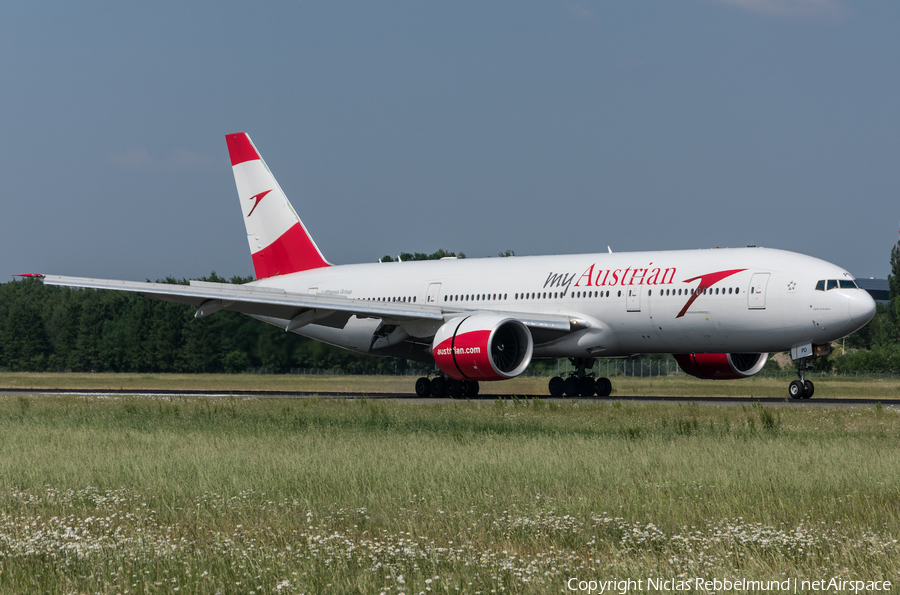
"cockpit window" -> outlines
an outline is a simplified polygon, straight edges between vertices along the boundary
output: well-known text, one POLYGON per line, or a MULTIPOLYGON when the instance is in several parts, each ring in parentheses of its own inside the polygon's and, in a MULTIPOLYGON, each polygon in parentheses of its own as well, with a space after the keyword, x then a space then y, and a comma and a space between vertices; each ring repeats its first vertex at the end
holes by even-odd
POLYGON ((838 288, 845 289, 858 289, 858 285, 852 280, 819 280, 816 285, 816 290, 820 291, 824 291, 838 288))

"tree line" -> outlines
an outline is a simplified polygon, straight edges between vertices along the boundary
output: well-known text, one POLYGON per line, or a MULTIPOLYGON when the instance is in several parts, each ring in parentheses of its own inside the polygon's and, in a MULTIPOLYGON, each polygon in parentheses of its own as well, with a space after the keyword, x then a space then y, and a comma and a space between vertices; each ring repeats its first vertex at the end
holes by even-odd
MULTIPOLYGON (((397 373, 422 365, 392 358, 371 357, 336 348, 232 312, 223 311, 209 317, 195 318, 193 306, 148 299, 143 294, 49 286, 32 278, 0 284, 0 369, 15 371, 141 372, 152 373, 174 372, 191 373, 238 372, 260 367, 278 373, 297 368, 339 368, 351 373, 397 373)), ((891 252, 890 303, 878 305, 874 319, 867 326, 847 338, 828 358, 819 358, 816 366, 825 371, 847 372, 900 370, 900 241, 891 252)), ((400 253, 399 259, 404 261, 466 256, 441 250, 434 253, 400 253)), ((214 272, 200 280, 223 283, 247 283, 252 277, 221 278, 214 272)), ((189 284, 189 280, 169 278, 157 282, 189 284)), ((499 256, 513 255, 511 250, 499 256)), ((393 260, 386 255, 382 262, 393 260)))
MULTIPOLYGON (((10 371, 143 372, 240 372, 252 368, 265 368, 275 372, 287 372, 293 367, 340 367, 359 371, 391 369, 406 362, 382 361, 322 344, 233 312, 221 312, 209 317, 194 318, 195 307, 150 299, 141 294, 63 287, 45 286, 36 278, 0 284, 0 337, 2 341, 0 367, 10 371)), ((216 282, 228 282, 213 273, 201 280, 216 282)), ((187 280, 167 278, 163 282, 188 284, 187 280)), ((242 283, 251 279, 233 278, 229 282, 242 283)))
POLYGON ((877 303, 875 317, 863 328, 845 339, 845 346, 848 351, 844 354, 833 353, 827 362, 831 369, 840 372, 900 370, 900 241, 892 249, 890 259, 891 272, 888 277, 889 285, 889 303, 877 303))
MULTIPOLYGON (((35 277, 0 284, 0 369, 11 371, 137 372, 158 373, 170 372, 191 373, 241 372, 253 368, 262 368, 275 373, 289 372, 293 368, 339 368, 352 373, 381 373, 402 372, 412 365, 405 360, 361 355, 312 340, 234 312, 223 311, 207 317, 194 318, 195 307, 150 299, 141 294, 112 291, 46 286, 35 277)), ((402 261, 446 258, 466 256, 439 249, 436 253, 400 253, 402 261)), ((200 281, 243 284, 252 281, 253 277, 224 278, 213 272, 200 281)), ((156 282, 189 285, 189 280, 169 277, 156 282)))

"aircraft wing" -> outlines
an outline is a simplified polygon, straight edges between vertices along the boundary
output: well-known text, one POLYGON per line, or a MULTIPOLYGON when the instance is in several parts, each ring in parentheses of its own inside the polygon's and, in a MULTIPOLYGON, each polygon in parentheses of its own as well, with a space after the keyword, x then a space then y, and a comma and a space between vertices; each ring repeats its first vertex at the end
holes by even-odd
MULTIPOLYGON (((342 328, 350 316, 387 319, 398 321, 421 319, 439 321, 447 320, 461 315, 472 314, 479 311, 404 302, 385 302, 287 292, 283 289, 246 284, 246 285, 192 281, 188 285, 45 275, 42 282, 50 285, 144 293, 150 298, 191 305, 197 307, 196 317, 202 317, 224 310, 291 321, 286 330, 292 330, 313 323, 342 328)), ((509 312, 508 314, 530 327, 565 332, 581 328, 578 322, 566 315, 509 312)))

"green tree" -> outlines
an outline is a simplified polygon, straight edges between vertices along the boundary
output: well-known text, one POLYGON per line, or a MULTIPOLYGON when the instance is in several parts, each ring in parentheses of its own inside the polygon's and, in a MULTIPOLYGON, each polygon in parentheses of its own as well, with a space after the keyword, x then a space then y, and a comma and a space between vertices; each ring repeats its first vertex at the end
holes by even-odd
POLYGON ((51 344, 46 332, 41 312, 40 291, 39 282, 28 279, 23 281, 15 282, 17 285, 12 292, 12 299, 6 312, 6 319, 2 335, 4 358, 6 364, 11 370, 26 371, 43 371, 46 367, 47 361, 51 351, 51 344))
MULTIPOLYGON (((891 272, 888 277, 889 286, 890 311, 896 328, 900 329, 900 241, 892 247, 890 262, 891 268, 891 272)), ((897 341, 900 337, 896 333, 893 340, 897 341)))
POLYGON ((51 346, 51 353, 48 359, 47 370, 52 371, 69 369, 69 359, 74 356, 75 344, 78 332, 81 309, 81 304, 78 293, 71 288, 55 287, 44 287, 42 292, 44 305, 45 319, 45 327, 51 346))
POLYGON ((251 366, 249 357, 244 351, 234 350, 225 355, 223 359, 224 370, 231 373, 238 373, 244 371, 251 366))

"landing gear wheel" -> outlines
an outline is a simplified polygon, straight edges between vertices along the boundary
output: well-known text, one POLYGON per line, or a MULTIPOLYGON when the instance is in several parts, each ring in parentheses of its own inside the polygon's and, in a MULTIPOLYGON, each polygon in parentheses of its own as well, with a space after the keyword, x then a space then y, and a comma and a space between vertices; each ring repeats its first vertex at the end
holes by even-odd
POLYGON ((812 382, 808 380, 804 380, 805 391, 803 397, 804 399, 808 399, 812 397, 814 393, 814 386, 812 382))
POLYGON ((435 377, 431 382, 431 396, 435 398, 443 398, 446 394, 446 381, 444 377, 435 377))
POLYGON ((416 380, 415 386, 415 391, 417 396, 421 398, 427 397, 431 396, 431 381, 426 377, 421 377, 416 380))
POLYGON ((580 396, 585 397, 593 397, 596 390, 595 386, 594 379, 590 377, 584 377, 584 378, 579 379, 580 396))
POLYGON ((562 397, 565 391, 565 383, 562 378, 557 376, 552 378, 549 382, 549 390, 550 396, 555 398, 562 397))
POLYGON ((808 399, 812 397, 814 393, 814 388, 813 383, 805 378, 805 373, 813 370, 814 368, 812 361, 815 357, 807 357, 798 359, 798 375, 799 379, 792 382, 789 387, 789 392, 791 397, 797 399, 808 399))
POLYGON ((465 381, 463 384, 463 393, 466 398, 472 398, 478 395, 479 391, 479 383, 476 381, 465 381))
POLYGON ((564 380, 564 391, 566 396, 573 398, 579 396, 580 392, 578 378, 573 376, 570 376, 564 380))
POLYGON ((449 379, 446 384, 446 388, 447 394, 451 399, 458 399, 462 397, 464 387, 462 382, 454 379, 449 379))
POLYGON ((610 396, 612 387, 609 379, 604 377, 596 379, 596 392, 597 396, 602 397, 606 397, 610 396))

